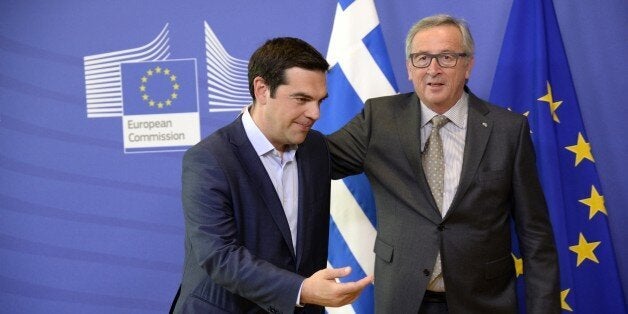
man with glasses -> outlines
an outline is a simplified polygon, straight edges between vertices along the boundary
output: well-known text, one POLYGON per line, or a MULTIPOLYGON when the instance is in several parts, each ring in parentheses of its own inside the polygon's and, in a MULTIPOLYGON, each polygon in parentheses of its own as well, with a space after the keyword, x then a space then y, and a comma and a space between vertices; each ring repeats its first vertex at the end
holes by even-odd
POLYGON ((340 130, 328 137, 332 159, 332 175, 335 179, 364 172, 370 180, 375 195, 378 233, 374 248, 376 256, 375 271, 375 306, 378 313, 517 313, 517 298, 515 290, 516 269, 511 253, 511 222, 513 222, 524 261, 527 311, 531 313, 560 313, 560 306, 557 255, 546 205, 537 175, 534 153, 526 118, 485 102, 474 95, 466 86, 474 61, 474 44, 466 22, 447 15, 436 15, 421 20, 411 28, 406 39, 407 72, 415 92, 367 100, 363 111, 340 130))

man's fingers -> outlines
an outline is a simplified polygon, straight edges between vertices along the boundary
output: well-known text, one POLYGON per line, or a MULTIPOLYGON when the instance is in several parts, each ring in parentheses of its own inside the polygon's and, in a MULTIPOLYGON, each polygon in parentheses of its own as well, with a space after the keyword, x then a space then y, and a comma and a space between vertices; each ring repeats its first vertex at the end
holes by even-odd
POLYGON ((308 278, 303 282, 301 298, 301 303, 310 303, 319 305, 336 307, 348 304, 354 302, 359 296, 364 288, 368 285, 372 283, 373 279, 372 275, 367 276, 357 281, 344 283, 339 283, 338 278, 345 277, 351 273, 351 267, 343 267, 341 268, 328 268, 319 270, 315 274, 308 278))
POLYGON ((351 273, 351 267, 346 266, 348 267, 338 268, 328 268, 323 270, 322 274, 325 279, 333 279, 345 277, 351 273))
POLYGON ((373 275, 369 275, 356 282, 359 285, 363 287, 368 286, 366 285, 372 284, 374 280, 374 276, 373 275))
POLYGON ((343 283, 339 284, 339 293, 342 294, 347 294, 358 293, 362 290, 367 286, 372 283, 373 279, 373 275, 369 275, 359 280, 359 281, 343 283))

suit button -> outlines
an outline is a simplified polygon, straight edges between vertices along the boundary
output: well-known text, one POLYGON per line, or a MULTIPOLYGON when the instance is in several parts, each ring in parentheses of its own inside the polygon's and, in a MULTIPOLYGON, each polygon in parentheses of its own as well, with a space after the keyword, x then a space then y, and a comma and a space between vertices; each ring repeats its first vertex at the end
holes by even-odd
POLYGON ((446 227, 442 224, 441 223, 438 227, 439 232, 440 231, 443 231, 445 228, 446 227))
POLYGON ((430 271, 428 269, 424 269, 423 272, 423 273, 425 276, 429 276, 430 275, 430 271))

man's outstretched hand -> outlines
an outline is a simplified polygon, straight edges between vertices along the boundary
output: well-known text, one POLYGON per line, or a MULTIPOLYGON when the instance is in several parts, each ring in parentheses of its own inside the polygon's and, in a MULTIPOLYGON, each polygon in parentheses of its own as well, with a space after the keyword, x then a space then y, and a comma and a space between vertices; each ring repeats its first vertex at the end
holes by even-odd
POLYGON ((345 277, 351 273, 351 267, 345 267, 341 268, 330 268, 319 270, 310 277, 305 279, 302 286, 300 304, 315 304, 323 306, 336 307, 342 306, 351 303, 357 299, 364 288, 373 282, 373 276, 369 275, 363 278, 358 281, 342 283, 338 282, 337 278, 345 277))

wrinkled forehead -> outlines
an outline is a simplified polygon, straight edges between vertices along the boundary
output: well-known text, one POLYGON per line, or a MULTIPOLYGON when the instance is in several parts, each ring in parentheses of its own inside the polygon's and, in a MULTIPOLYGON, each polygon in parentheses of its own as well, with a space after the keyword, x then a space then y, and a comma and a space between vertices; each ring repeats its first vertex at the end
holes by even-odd
POLYGON ((456 26, 452 25, 440 25, 421 30, 415 34, 411 42, 411 49, 413 53, 420 52, 425 52, 434 53, 450 51, 453 52, 458 52, 462 50, 463 46, 462 34, 456 26))

